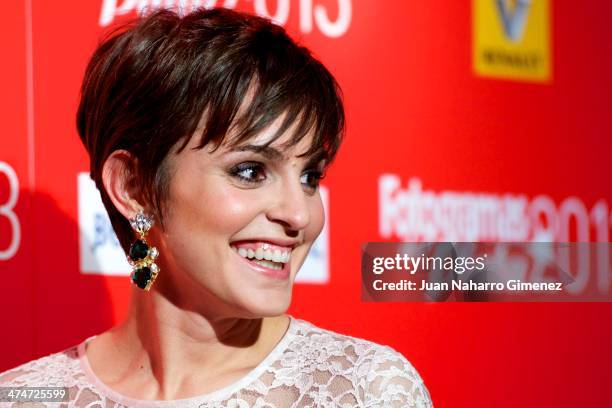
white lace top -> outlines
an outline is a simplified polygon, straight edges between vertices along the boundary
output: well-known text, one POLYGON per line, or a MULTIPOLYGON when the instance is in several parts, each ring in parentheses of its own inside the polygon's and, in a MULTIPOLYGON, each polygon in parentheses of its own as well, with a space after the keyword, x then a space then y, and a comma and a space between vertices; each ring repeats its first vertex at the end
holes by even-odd
POLYGON ((287 331, 282 339, 261 363, 243 378, 217 391, 196 397, 169 401, 138 400, 119 394, 100 381, 93 372, 88 362, 85 351, 86 344, 93 336, 66 350, 32 361, 0 374, 0 386, 60 386, 69 388, 69 402, 34 405, 0 402, 0 407, 46 406, 51 407, 145 407, 218 408, 343 407, 411 407, 428 408, 433 406, 428 392, 420 376, 408 360, 392 348, 319 328, 308 322, 290 316, 291 320, 287 331))

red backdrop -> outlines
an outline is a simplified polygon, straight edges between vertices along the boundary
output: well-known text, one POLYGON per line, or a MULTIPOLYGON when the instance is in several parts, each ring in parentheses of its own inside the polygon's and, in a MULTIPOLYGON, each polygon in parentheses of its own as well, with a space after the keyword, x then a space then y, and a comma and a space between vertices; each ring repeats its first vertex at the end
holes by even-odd
MULTIPOLYGON (((410 177, 420 179, 424 191, 523 197, 529 202, 552 203, 553 215, 573 210, 587 214, 565 224, 570 232, 552 229, 548 239, 579 239, 580 222, 585 222, 589 240, 609 241, 611 199, 609 95, 611 90, 612 54, 608 23, 612 8, 606 0, 584 2, 557 0, 548 11, 551 73, 546 81, 497 78, 478 74, 472 64, 475 1, 398 1, 376 2, 363 0, 239 1, 225 3, 250 12, 267 4, 267 10, 288 11, 284 25, 332 70, 344 90, 348 119, 347 139, 324 184, 329 192, 329 274, 327 284, 296 284, 290 313, 327 328, 392 346, 405 355, 421 373, 437 407, 500 406, 602 406, 610 404, 608 367, 612 360, 612 305, 608 303, 361 303, 360 298, 360 246, 362 242, 401 240, 397 232, 383 233, 379 181, 382 174, 395 174, 405 190, 410 177), (306 18, 327 9, 330 25, 315 16, 309 33, 306 18)), ((119 15, 133 0, 51 1, 29 0, 3 4, 0 75, 2 120, 0 126, 0 298, 2 320, 0 371, 74 344, 113 325, 126 311, 130 285, 126 277, 83 274, 80 270, 77 173, 88 171, 88 160, 75 131, 75 113, 83 70, 109 19, 118 22, 135 15, 132 11, 119 15)), ((527 224, 530 240, 541 217, 538 212, 527 224)), ((439 239, 454 238, 440 233, 439 239)))

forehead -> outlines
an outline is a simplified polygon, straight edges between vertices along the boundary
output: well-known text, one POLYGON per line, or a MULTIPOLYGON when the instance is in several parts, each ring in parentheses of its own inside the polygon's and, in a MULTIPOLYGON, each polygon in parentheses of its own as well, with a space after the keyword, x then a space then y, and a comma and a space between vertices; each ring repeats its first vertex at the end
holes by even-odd
MULTIPOLYGON (((278 135, 277 133, 285 119, 286 113, 282 113, 265 128, 251 137, 243 140, 235 140, 235 132, 230 132, 225 138, 219 149, 223 153, 237 151, 252 151, 264 153, 274 159, 280 159, 303 155, 311 148, 314 138, 314 129, 310 129, 300 140, 296 142, 296 134, 299 125, 299 121, 294 121, 282 134, 278 135), (271 157, 280 155, 284 157, 271 157)), ((316 155, 316 153, 310 155, 306 158, 316 155)))

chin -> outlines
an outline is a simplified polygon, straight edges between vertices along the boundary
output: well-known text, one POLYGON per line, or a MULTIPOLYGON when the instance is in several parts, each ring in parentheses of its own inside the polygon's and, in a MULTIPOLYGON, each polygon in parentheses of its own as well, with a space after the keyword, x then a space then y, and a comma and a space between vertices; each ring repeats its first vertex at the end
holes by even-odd
POLYGON ((267 293, 263 291, 250 296, 242 302, 242 307, 249 311, 254 317, 271 317, 278 316, 286 312, 290 305, 291 301, 291 294, 267 293))

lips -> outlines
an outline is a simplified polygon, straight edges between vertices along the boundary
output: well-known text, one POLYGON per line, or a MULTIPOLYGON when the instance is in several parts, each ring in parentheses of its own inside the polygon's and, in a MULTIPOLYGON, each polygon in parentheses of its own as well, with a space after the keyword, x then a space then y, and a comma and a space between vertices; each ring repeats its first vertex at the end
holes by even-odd
POLYGON ((269 278, 279 280, 285 280, 289 278, 291 270, 289 262, 282 263, 282 269, 275 269, 259 264, 255 262, 256 258, 252 260, 242 257, 236 250, 232 249, 230 250, 239 258, 241 263, 248 267, 251 271, 269 278))
POLYGON ((291 253, 291 249, 271 245, 267 243, 237 243, 230 246, 239 253, 244 258, 270 261, 276 263, 286 263, 289 261, 291 253))
POLYGON ((287 250, 291 250, 300 244, 301 242, 294 240, 281 239, 265 237, 252 237, 247 239, 240 239, 230 242, 230 245, 235 246, 243 246, 247 247, 252 246, 261 246, 266 245, 270 248, 274 249, 287 250))

